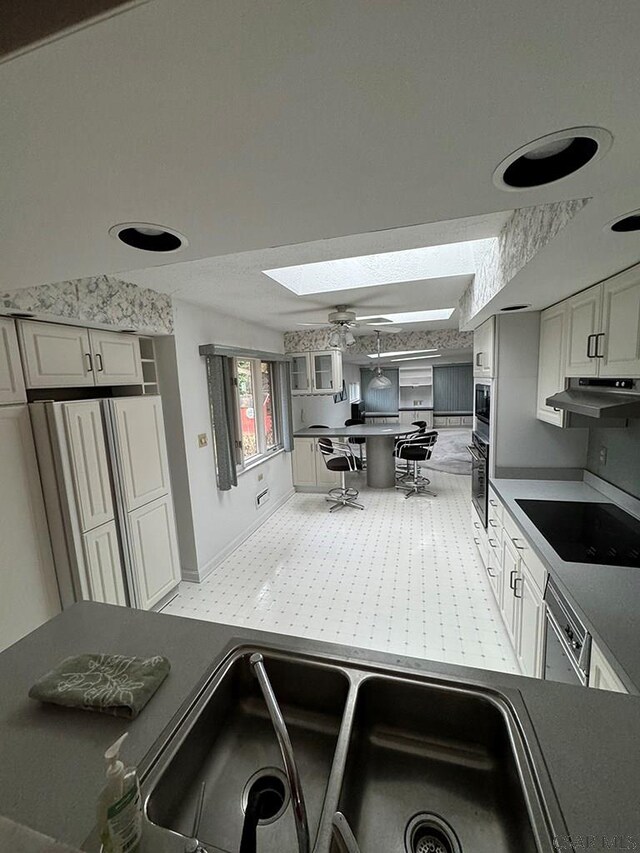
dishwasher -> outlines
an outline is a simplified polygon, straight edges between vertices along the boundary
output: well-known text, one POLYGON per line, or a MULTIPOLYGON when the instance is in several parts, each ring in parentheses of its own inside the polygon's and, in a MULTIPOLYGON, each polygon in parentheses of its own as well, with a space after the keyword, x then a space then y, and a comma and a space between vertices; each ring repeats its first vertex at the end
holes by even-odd
POLYGON ((546 609, 545 658, 544 676, 546 680, 578 685, 588 686, 588 679, 591 645, 591 636, 571 606, 550 577, 545 594, 546 609))

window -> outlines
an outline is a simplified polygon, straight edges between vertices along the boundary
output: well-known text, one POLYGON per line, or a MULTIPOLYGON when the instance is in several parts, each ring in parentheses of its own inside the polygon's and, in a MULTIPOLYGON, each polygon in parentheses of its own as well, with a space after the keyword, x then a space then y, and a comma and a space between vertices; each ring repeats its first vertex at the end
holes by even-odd
POLYGON ((278 421, 276 415, 278 408, 274 400, 276 384, 274 377, 274 363, 256 359, 235 359, 235 382, 237 390, 237 410, 239 443, 237 463, 241 469, 266 457, 281 447, 278 421))

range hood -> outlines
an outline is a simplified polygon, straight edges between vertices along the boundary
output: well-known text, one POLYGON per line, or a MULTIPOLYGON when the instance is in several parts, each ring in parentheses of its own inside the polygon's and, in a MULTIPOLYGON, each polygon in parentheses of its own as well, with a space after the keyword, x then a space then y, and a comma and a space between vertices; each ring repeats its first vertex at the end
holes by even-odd
POLYGON ((546 399, 546 404, 556 409, 583 416, 600 419, 617 418, 640 418, 640 392, 636 387, 636 380, 624 379, 595 379, 582 378, 573 380, 566 389, 546 399))

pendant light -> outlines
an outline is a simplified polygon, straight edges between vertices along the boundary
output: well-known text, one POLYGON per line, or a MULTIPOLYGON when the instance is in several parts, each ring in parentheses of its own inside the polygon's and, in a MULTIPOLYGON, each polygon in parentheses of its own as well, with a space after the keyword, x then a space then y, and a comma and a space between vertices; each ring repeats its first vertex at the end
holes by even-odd
POLYGON ((391 380, 383 374, 381 364, 381 351, 380 342, 381 334, 379 330, 376 330, 377 342, 377 353, 378 357, 374 375, 368 385, 368 390, 381 390, 389 388, 392 386, 391 380))

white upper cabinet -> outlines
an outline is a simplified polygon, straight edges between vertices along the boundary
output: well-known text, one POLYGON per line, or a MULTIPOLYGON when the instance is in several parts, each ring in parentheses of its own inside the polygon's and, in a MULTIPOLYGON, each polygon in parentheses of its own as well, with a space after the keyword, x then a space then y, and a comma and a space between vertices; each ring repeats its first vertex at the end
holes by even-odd
POLYGON ((139 339, 134 335, 91 329, 89 333, 94 365, 95 378, 98 385, 142 384, 143 381, 139 339))
POLYGON ((541 312, 537 400, 537 417, 542 420, 559 426, 563 425, 563 413, 547 405, 545 401, 549 397, 564 389, 565 381, 564 365, 565 361, 564 349, 566 340, 567 316, 566 306, 562 303, 541 312))
POLYGON ((26 396, 16 331, 14 321, 10 318, 0 317, 0 404, 26 402, 26 396))
POLYGON ((617 276, 602 284, 602 332, 598 337, 597 357, 599 361, 599 377, 640 377, 640 270, 636 267, 617 276))
POLYGON ((170 485, 166 445, 160 396, 123 398, 111 400, 116 422, 116 439, 118 446, 118 456, 127 512, 129 512, 169 493, 170 485))
POLYGON ((495 318, 492 317, 474 330, 474 343, 473 347, 474 363, 474 378, 494 378, 494 352, 495 330, 495 318))
POLYGON ((27 388, 70 387, 91 386, 95 385, 93 361, 90 348, 89 334, 86 328, 29 321, 19 321, 18 328, 22 352, 25 380, 27 388))
POLYGON ((100 401, 67 403, 63 406, 65 425, 73 483, 82 531, 88 531, 112 519, 114 515, 109 468, 102 421, 100 401))
POLYGON ((598 372, 597 346, 601 320, 602 285, 598 285, 583 292, 579 293, 565 302, 567 313, 567 343, 564 375, 568 377, 590 377, 597 376, 598 372))
POLYGON ((291 386, 292 394, 307 394, 311 393, 310 353, 300 353, 292 356, 291 365, 291 386))
POLYGON ((338 350, 327 350, 329 351, 309 352, 291 354, 291 389, 293 394, 332 394, 339 393, 342 389, 343 378, 342 359, 342 353, 338 350))
POLYGON ((126 333, 88 329, 79 327, 21 320, 18 325, 26 388, 49 388, 103 385, 141 385, 143 381, 139 339, 135 336, 126 333))

